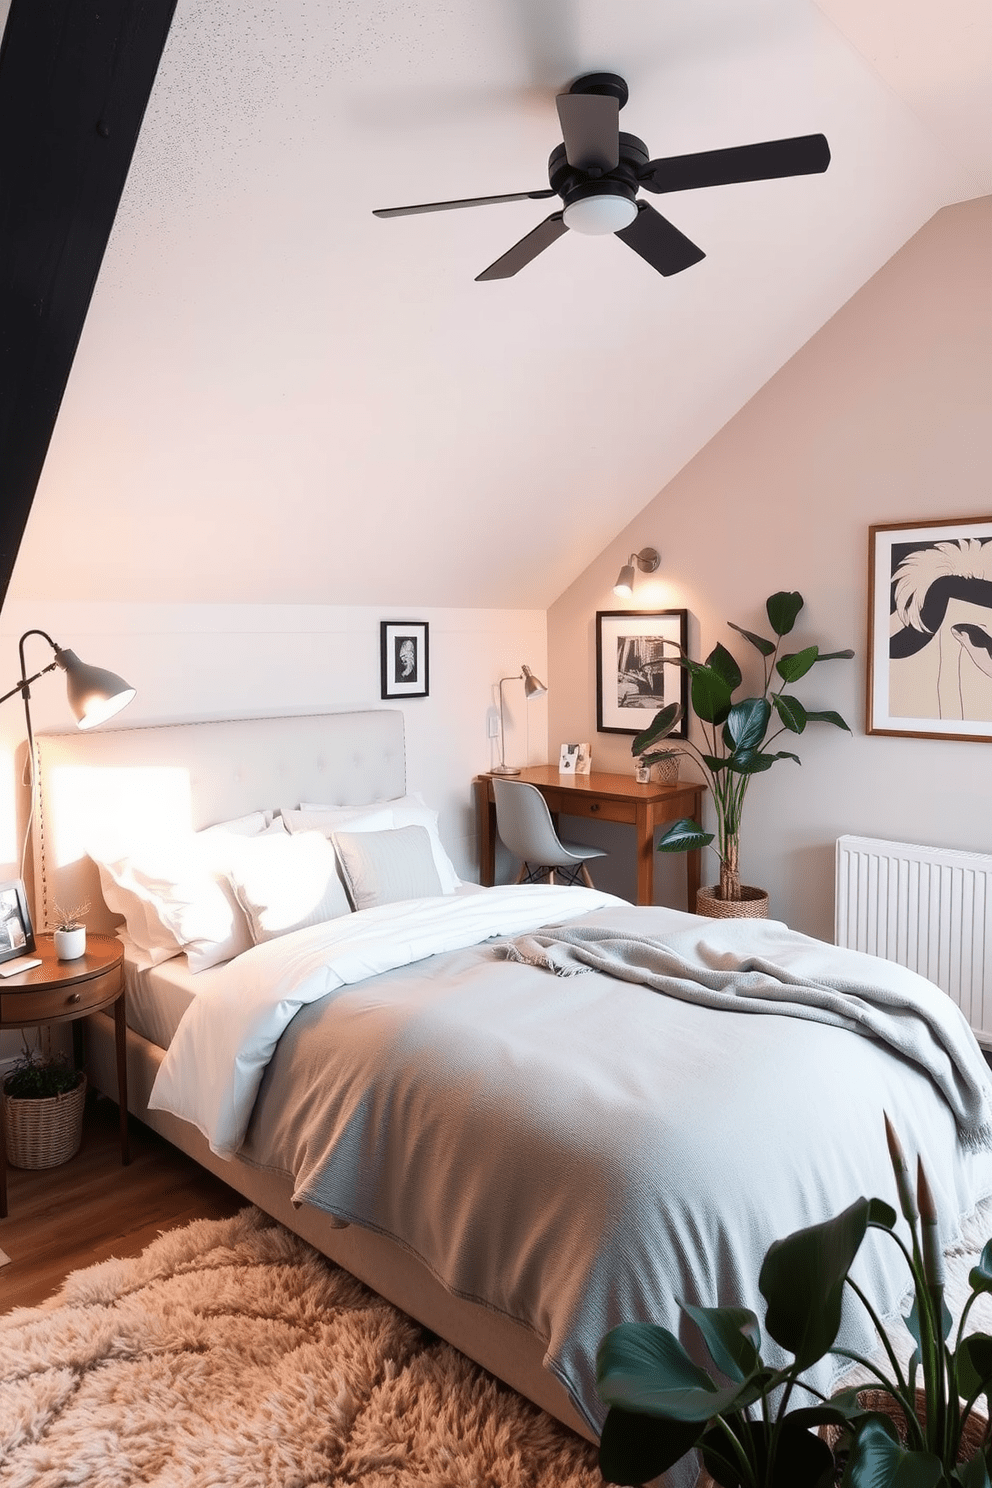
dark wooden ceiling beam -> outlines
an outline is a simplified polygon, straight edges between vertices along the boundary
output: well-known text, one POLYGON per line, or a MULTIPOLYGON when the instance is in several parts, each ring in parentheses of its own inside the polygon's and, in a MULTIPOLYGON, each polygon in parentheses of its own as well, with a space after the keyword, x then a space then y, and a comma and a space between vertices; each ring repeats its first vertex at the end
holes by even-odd
POLYGON ((0 49, 0 606, 4 601, 78 343, 177 0, 13 0, 0 49))

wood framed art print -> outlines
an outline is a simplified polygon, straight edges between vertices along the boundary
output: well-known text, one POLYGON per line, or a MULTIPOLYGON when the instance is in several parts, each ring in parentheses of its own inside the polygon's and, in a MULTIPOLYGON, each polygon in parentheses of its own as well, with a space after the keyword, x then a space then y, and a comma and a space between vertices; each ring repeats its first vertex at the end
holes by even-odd
POLYGON ((876 525, 869 530, 869 608, 867 733, 978 741, 992 741, 992 516, 876 525))
POLYGON ((380 627, 381 698, 427 697, 429 693, 429 679, 428 622, 381 621, 380 627))
POLYGON ((669 738, 687 738, 688 672, 673 661, 687 650, 687 610, 639 611, 596 612, 597 691, 597 731, 636 734, 647 728, 658 709, 676 700, 682 703, 682 719, 669 738))

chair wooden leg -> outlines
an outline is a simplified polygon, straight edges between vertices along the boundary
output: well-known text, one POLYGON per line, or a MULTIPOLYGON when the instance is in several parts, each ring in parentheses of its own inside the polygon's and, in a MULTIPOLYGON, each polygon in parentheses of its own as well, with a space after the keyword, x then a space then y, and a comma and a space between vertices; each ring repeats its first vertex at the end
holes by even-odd
POLYGON ((526 875, 526 864, 522 861, 515 880, 514 881, 515 884, 519 884, 523 880, 526 875))
POLYGON ((595 888, 587 865, 583 862, 581 866, 581 874, 583 881, 588 888, 595 888))
POLYGON ((554 885, 556 881, 554 872, 554 868, 548 867, 548 877, 547 881, 549 885, 554 885))

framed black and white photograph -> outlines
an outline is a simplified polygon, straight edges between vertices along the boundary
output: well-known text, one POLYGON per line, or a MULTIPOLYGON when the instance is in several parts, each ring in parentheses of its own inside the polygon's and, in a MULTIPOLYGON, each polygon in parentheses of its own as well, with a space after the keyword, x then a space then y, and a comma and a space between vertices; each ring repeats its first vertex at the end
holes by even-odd
POLYGON ((869 608, 867 733, 977 741, 992 741, 992 517, 882 524, 869 528, 869 608))
POLYGON ((18 879, 0 882, 0 963, 34 951, 35 945, 30 915, 23 882, 18 879))
POLYGON ((596 613, 597 687, 597 731, 636 734, 645 729, 659 708, 678 700, 682 705, 682 717, 671 738, 687 738, 688 672, 674 660, 687 649, 688 612, 684 610, 628 611, 596 613))
POLYGON ((427 622, 393 621, 382 621, 380 625, 381 698, 425 697, 429 696, 429 647, 427 622))

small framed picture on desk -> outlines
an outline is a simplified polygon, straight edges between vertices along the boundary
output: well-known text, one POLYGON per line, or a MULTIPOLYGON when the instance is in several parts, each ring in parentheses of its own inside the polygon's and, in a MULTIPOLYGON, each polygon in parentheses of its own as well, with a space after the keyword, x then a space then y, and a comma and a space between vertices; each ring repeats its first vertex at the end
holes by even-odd
POLYGON ((0 881, 0 963, 31 953, 36 948, 23 881, 17 880, 0 881))

